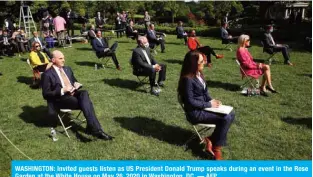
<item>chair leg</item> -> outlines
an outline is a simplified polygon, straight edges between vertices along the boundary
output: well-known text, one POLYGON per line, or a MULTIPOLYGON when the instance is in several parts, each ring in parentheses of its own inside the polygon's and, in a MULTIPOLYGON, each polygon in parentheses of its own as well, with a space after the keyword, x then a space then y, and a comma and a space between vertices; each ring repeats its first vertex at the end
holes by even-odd
POLYGON ((62 119, 66 114, 67 113, 63 114, 61 117, 59 113, 58 116, 58 117, 65 132, 68 138, 70 138, 70 137, 67 131, 67 128, 65 127, 63 122, 62 119))
POLYGON ((144 85, 148 83, 147 78, 149 77, 147 76, 141 79, 139 78, 141 77, 137 76, 138 82, 139 80, 139 85, 142 85, 146 91, 147 93, 148 91, 147 90, 151 87, 149 86, 147 87, 144 85))
POLYGON ((189 150, 188 149, 188 146, 189 142, 193 140, 197 135, 195 133, 191 136, 190 137, 186 142, 185 142, 183 146, 184 146, 185 151, 189 150))

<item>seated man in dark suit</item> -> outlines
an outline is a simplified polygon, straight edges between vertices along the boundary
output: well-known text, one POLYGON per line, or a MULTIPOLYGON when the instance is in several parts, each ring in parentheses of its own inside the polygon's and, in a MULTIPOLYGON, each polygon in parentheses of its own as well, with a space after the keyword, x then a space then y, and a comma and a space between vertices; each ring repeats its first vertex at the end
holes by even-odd
POLYGON ((131 62, 133 66, 135 76, 136 75, 144 75, 149 76, 149 78, 151 89, 151 94, 158 96, 160 91, 157 91, 153 88, 156 86, 155 81, 157 72, 159 73, 158 84, 160 86, 164 86, 164 82, 166 78, 166 65, 164 64, 158 64, 154 59, 150 52, 149 44, 147 38, 144 36, 139 36, 137 42, 138 42, 138 46, 133 51, 131 62))
POLYGON ((37 31, 33 31, 33 38, 29 39, 29 46, 32 46, 33 42, 39 42, 42 51, 47 54, 50 59, 52 58, 52 55, 48 48, 46 48, 46 45, 44 40, 42 39, 44 38, 39 37, 39 36, 37 31))
POLYGON ((42 76, 42 92, 44 99, 46 99, 48 103, 48 110, 50 116, 56 116, 56 110, 61 109, 78 109, 82 111, 86 119, 87 123, 86 133, 92 134, 94 136, 104 140, 112 140, 112 137, 104 132, 95 114, 94 108, 87 91, 83 90, 78 90, 81 85, 82 84, 78 83, 70 67, 64 66, 65 60, 64 56, 61 52, 57 50, 53 52, 53 56, 52 60, 53 64, 52 67, 44 72, 42 76))
POLYGON ((154 49, 155 45, 159 45, 160 43, 161 47, 161 52, 164 53, 165 51, 165 42, 164 37, 167 36, 163 33, 157 32, 154 30, 154 24, 150 24, 149 27, 149 29, 147 31, 147 38, 149 42, 150 48, 154 49), (160 35, 159 37, 156 35, 160 35))
POLYGON ((92 46, 93 48, 96 52, 97 57, 99 58, 107 56, 112 56, 112 59, 115 64, 116 68, 119 70, 121 70, 121 68, 118 61, 116 56, 115 51, 118 45, 116 41, 109 49, 109 46, 106 40, 104 40, 101 36, 101 32, 99 29, 96 33, 96 37, 92 42, 92 46))
POLYGON ((13 46, 14 47, 12 42, 11 41, 12 37, 10 37, 10 36, 6 30, 4 30, 2 35, 0 37, 0 44, 2 52, 3 55, 12 56, 14 56, 13 50, 13 46))
POLYGON ((264 34, 263 42, 265 50, 269 53, 278 52, 282 52, 285 61, 283 62, 287 65, 291 65, 290 66, 294 65, 290 62, 289 53, 289 46, 284 44, 276 44, 271 34, 273 31, 273 27, 271 25, 267 25, 269 26, 266 26, 266 32, 264 34))
POLYGON ((233 43, 237 43, 238 37, 239 36, 233 37, 235 36, 230 35, 227 29, 228 25, 227 23, 223 23, 221 29, 221 34, 222 42, 223 44, 227 44, 231 42, 233 43))
POLYGON ((138 35, 138 31, 133 29, 133 21, 130 21, 128 26, 126 26, 126 36, 132 38, 133 39, 137 39, 138 35))
POLYGON ((184 30, 182 24, 183 26, 183 22, 181 20, 180 22, 179 20, 178 25, 176 28, 177 38, 179 39, 183 38, 185 42, 186 45, 187 42, 187 34, 184 30))

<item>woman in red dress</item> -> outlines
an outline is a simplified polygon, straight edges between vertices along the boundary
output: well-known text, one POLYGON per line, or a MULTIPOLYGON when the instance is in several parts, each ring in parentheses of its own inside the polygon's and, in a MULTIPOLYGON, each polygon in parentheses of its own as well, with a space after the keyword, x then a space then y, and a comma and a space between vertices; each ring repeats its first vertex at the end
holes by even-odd
POLYGON ((257 63, 253 61, 253 58, 249 52, 247 48, 250 44, 250 39, 248 35, 241 35, 238 39, 238 47, 236 55, 237 56, 237 60, 239 61, 242 68, 247 75, 257 79, 258 78, 262 75, 263 75, 263 79, 260 87, 260 91, 261 95, 266 96, 268 96, 266 92, 270 91, 273 93, 278 93, 273 87, 271 81, 271 73, 269 65, 268 65, 261 63, 257 63))

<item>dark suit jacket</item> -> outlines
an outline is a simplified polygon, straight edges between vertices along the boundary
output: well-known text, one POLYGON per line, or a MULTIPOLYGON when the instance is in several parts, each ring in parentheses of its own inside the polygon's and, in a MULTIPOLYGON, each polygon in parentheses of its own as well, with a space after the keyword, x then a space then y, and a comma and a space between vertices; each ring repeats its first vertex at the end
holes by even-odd
POLYGON ((152 30, 148 29, 147 32, 147 38, 149 42, 150 46, 150 48, 155 48, 153 47, 157 44, 159 44, 159 42, 157 40, 157 35, 163 35, 163 33, 159 32, 154 31, 156 30, 152 30))
MULTIPOLYGON (((42 81, 42 91, 43 97, 46 101, 47 100, 48 105, 48 109, 49 115, 54 115, 55 113, 55 102, 59 100, 61 98, 61 94, 62 84, 60 79, 57 73, 54 68, 55 67, 51 67, 51 68, 44 72, 41 77, 42 81)), ((74 82, 78 82, 77 81, 70 67, 64 66, 66 67, 63 67, 65 73, 69 79, 72 85, 74 85, 74 82)))
MULTIPOLYGON (((32 47, 32 43, 35 42, 34 36, 33 38, 29 39, 29 46, 32 47)), ((44 40, 42 39, 44 38, 38 37, 42 45, 45 47, 46 44, 44 40)))
POLYGON ((194 77, 195 78, 184 78, 183 82, 184 84, 184 93, 182 97, 182 101, 184 104, 184 108, 188 118, 198 118, 205 107, 206 108, 211 107, 210 99, 211 100, 213 99, 209 96, 207 86, 203 88, 204 87, 200 81, 199 82, 198 78, 194 77))
POLYGON ((264 48, 263 51, 267 51, 266 52, 271 54, 274 53, 274 49, 272 49, 276 47, 275 46, 271 39, 270 35, 272 34, 269 33, 264 33, 263 39, 262 40, 264 48))
POLYGON ((100 20, 97 16, 95 19, 96 26, 98 27, 102 25, 104 25, 104 21, 103 17, 100 17, 100 20))
POLYGON ((142 53, 142 48, 138 46, 138 47, 134 49, 132 55, 131 62, 132 66, 133 64, 134 74, 137 72, 141 72, 145 70, 153 71, 153 65, 157 64, 157 63, 154 58, 151 54, 150 49, 146 49, 146 51, 151 63, 151 65, 149 65, 145 56, 143 52, 142 53))
POLYGON ((65 16, 66 14, 65 18, 67 25, 72 25, 75 17, 75 15, 73 11, 71 11, 69 15, 69 19, 67 14, 69 13, 67 11, 66 13, 65 16))
POLYGON ((109 46, 106 40, 103 39, 105 38, 101 38, 102 44, 100 42, 97 38, 94 38, 92 41, 92 46, 93 48, 96 52, 97 57, 101 57, 101 53, 103 53, 105 48, 109 48, 109 46))
POLYGON ((182 26, 177 26, 176 28, 177 38, 184 38, 184 30, 182 26))
POLYGON ((269 33, 264 33, 263 43, 265 48, 275 47, 273 46, 275 46, 271 39, 271 34, 269 33))
POLYGON ((136 35, 134 33, 134 29, 132 28, 128 25, 127 27, 126 25, 126 33, 127 37, 136 35))

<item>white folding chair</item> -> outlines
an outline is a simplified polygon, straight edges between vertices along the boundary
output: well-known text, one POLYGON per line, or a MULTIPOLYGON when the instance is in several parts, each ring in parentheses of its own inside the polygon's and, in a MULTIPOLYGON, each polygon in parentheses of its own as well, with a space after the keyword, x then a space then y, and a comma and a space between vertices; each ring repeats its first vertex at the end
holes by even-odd
MULTIPOLYGON (((186 151, 188 148, 188 143, 192 140, 197 136, 198 136, 200 141, 199 144, 201 144, 205 143, 205 137, 207 137, 208 133, 210 130, 215 128, 217 126, 214 124, 208 124, 201 123, 197 124, 194 124, 192 125, 195 132, 184 144, 184 147, 186 151)), ((184 105, 181 99, 178 97, 179 102, 181 106, 184 111, 186 118, 187 121, 187 116, 185 112, 184 105)))
POLYGON ((247 75, 241 66, 240 62, 236 59, 236 63, 237 63, 240 69, 242 75, 242 79, 246 78, 246 80, 240 87, 241 89, 249 83, 250 84, 252 88, 256 89, 256 87, 254 83, 252 82, 254 81, 258 82, 255 84, 259 85, 259 79, 256 79, 252 77, 247 75))
POLYGON ((42 72, 41 72, 34 70, 33 69, 30 62, 30 59, 27 59, 26 61, 31 70, 31 71, 33 74, 33 85, 35 85, 37 80, 40 80, 42 72))
MULTIPOLYGON (((70 117, 69 116, 72 111, 71 109, 60 109, 60 110, 57 115, 60 122, 63 128, 63 129, 69 139, 70 137, 67 130, 73 127, 71 126, 73 125, 65 126, 65 124, 64 124, 62 119, 66 117, 70 117)), ((79 109, 79 113, 74 119, 70 119, 70 123, 71 123, 75 121, 79 123, 80 124, 84 123, 87 120, 83 119, 85 120, 80 120, 79 117, 82 111, 80 110, 79 109)))

